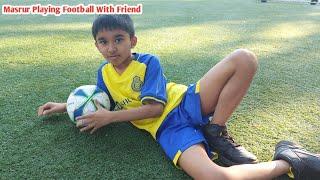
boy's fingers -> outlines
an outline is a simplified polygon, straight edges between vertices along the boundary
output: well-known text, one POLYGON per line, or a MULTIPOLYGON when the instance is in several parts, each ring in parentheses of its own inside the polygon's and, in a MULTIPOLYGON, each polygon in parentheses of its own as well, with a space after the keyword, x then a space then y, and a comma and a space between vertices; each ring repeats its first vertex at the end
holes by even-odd
POLYGON ((40 106, 38 109, 38 116, 41 116, 43 112, 43 106, 40 106))
POLYGON ((79 119, 81 120, 76 120, 76 127, 79 127, 77 128, 82 127, 84 126, 84 119, 79 119))
POLYGON ((90 134, 92 134, 99 128, 95 127, 91 130, 90 134))
POLYGON ((86 131, 93 128, 92 125, 91 126, 90 124, 80 129, 81 132, 86 131))
POLYGON ((38 108, 38 116, 45 115, 51 112, 49 109, 50 109, 50 105, 51 104, 47 103, 43 105, 38 108))
POLYGON ((77 121, 83 119, 89 118, 93 115, 91 114, 86 114, 88 115, 83 115, 76 118, 77 121))
POLYGON ((44 110, 42 113, 43 115, 47 115, 49 113, 48 110, 44 110))
POLYGON ((79 127, 77 128, 82 127, 86 127, 90 125, 91 124, 91 120, 89 119, 79 119, 81 120, 77 120, 76 127, 79 127))
POLYGON ((44 110, 42 114, 44 115, 48 115, 52 113, 53 111, 53 109, 46 109, 48 110, 44 110))

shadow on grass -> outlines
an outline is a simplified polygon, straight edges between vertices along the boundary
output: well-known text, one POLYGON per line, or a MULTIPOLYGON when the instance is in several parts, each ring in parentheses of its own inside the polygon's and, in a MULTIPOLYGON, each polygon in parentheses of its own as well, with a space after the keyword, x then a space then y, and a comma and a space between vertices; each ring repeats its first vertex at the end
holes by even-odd
POLYGON ((61 114, 56 114, 45 116, 40 117, 40 121, 42 121, 42 125, 55 125, 63 123, 65 123, 65 121, 69 120, 69 118, 67 114, 65 113, 61 114))

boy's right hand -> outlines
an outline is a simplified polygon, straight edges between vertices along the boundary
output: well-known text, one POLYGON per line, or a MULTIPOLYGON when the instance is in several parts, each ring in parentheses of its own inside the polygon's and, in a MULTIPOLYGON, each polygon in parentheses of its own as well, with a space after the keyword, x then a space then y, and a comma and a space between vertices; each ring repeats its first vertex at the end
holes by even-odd
POLYGON ((66 103, 59 103, 51 102, 47 102, 47 103, 43 105, 38 108, 38 116, 48 115, 56 113, 61 113, 66 112, 66 103))

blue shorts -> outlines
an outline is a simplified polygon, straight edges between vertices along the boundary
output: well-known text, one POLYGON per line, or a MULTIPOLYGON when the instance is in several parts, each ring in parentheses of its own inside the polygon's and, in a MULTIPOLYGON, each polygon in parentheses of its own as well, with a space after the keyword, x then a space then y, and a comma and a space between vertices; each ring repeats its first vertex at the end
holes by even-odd
POLYGON ((158 143, 159 143, 167 155, 173 162, 176 166, 179 158, 182 153, 187 149, 193 145, 201 143, 204 145, 209 157, 211 156, 211 152, 202 132, 201 128, 209 122, 209 116, 203 116, 201 112, 201 106, 199 90, 200 90, 200 86, 199 82, 196 84, 190 84, 180 104, 169 113, 162 123, 157 132, 156 138, 158 143))

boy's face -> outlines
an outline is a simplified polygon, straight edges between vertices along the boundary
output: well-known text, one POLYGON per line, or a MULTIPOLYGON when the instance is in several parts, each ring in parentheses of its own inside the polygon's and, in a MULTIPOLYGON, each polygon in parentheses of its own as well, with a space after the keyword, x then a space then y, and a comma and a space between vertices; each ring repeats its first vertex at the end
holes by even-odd
POLYGON ((119 68, 119 69, 124 68, 128 65, 131 60, 131 49, 135 46, 137 42, 137 38, 135 36, 130 38, 130 35, 125 31, 118 29, 113 30, 109 30, 103 29, 104 30, 98 32, 96 36, 96 42, 95 44, 100 53, 102 54, 104 58, 108 60, 114 67, 119 68))

